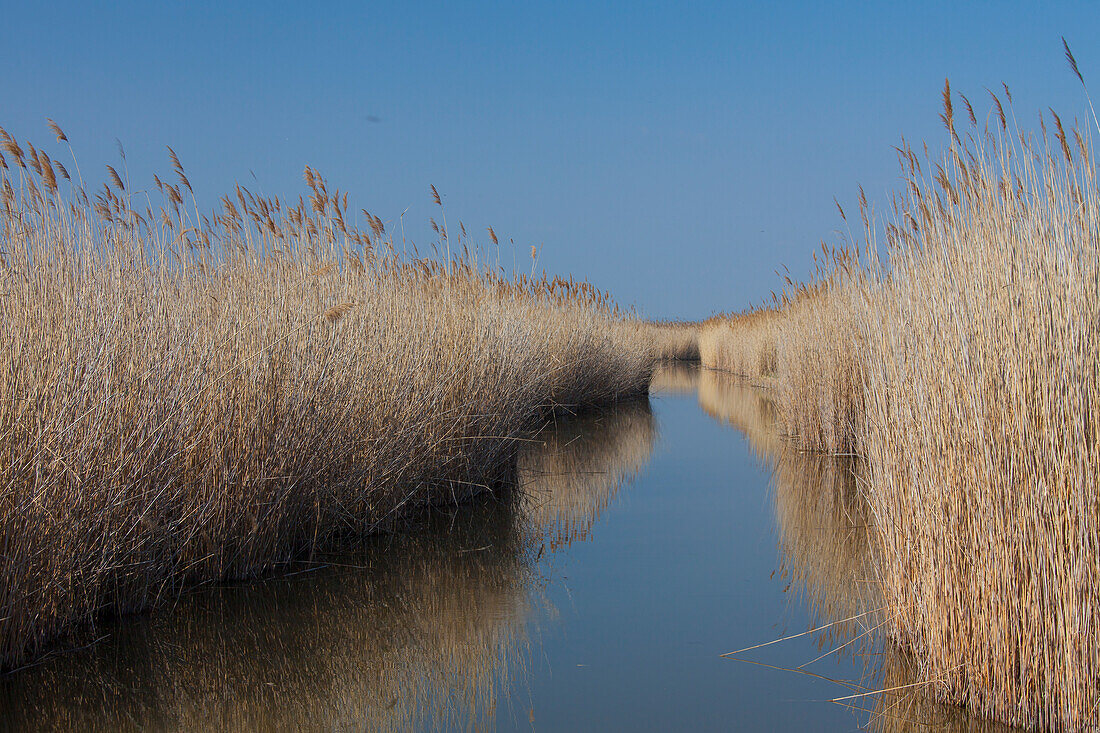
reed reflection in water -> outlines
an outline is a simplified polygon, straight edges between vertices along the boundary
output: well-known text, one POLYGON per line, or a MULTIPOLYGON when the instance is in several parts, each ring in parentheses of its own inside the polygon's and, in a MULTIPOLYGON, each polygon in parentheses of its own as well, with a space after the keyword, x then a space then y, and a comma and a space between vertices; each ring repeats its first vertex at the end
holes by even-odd
MULTIPOLYGON (((936 703, 917 682, 921 678, 910 657, 877 631, 881 619, 873 552, 874 519, 858 485, 862 469, 858 459, 803 452, 780 434, 774 404, 765 389, 732 375, 691 365, 675 364, 664 367, 653 379, 653 391, 676 393, 696 391, 700 406, 710 417, 741 432, 754 454, 768 468, 779 544, 778 574, 790 584, 792 602, 803 604, 812 620, 814 644, 822 656, 843 655, 857 661, 863 675, 858 680, 838 680, 836 696, 865 695, 841 702, 854 710, 862 723, 875 730, 890 732, 937 730, 991 733, 1012 730, 1000 724, 972 718, 956 707, 936 703)), ((810 656, 804 670, 789 670, 793 674, 816 671, 810 656)), ((766 649, 744 657, 766 662, 766 649)))
POLYGON ((534 533, 545 538, 553 550, 575 541, 587 539, 593 526, 614 498, 620 486, 630 481, 649 461, 658 433, 648 400, 632 400, 618 404, 616 408, 580 419, 569 420, 543 431, 535 448, 521 452, 518 462, 521 508, 520 515, 535 525, 534 533))
POLYGON ((195 592, 165 612, 104 624, 94 634, 108 637, 83 650, 50 658, 39 666, 0 678, 0 717, 6 730, 376 730, 492 728, 498 715, 528 716, 508 699, 510 686, 522 682, 528 655, 528 628, 545 602, 538 560, 542 553, 585 538, 623 482, 648 461, 657 433, 648 402, 642 399, 587 417, 552 425, 522 451, 517 468, 517 491, 482 497, 449 510, 431 509, 406 532, 366 540, 357 549, 281 577, 195 592))

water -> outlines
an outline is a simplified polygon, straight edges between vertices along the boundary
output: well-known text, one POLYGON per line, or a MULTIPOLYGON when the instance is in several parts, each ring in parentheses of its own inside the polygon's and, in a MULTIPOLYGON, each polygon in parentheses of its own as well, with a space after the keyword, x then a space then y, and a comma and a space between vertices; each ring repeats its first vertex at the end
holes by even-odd
POLYGON ((719 655, 866 613, 875 603, 868 562, 868 516, 854 487, 852 464, 795 453, 775 435, 770 404, 761 393, 716 373, 681 367, 657 375, 653 397, 554 427, 524 451, 518 470, 522 491, 445 510, 431 509, 407 533, 371 539, 356 549, 283 577, 190 593, 171 608, 101 626, 89 644, 0 679, 0 712, 4 729, 97 731, 165 729, 333 730, 442 729, 559 730, 789 730, 926 729, 922 723, 976 731, 978 724, 911 694, 870 695, 838 703, 831 699, 910 683, 905 658, 861 633, 873 623, 869 614, 729 659, 719 655))

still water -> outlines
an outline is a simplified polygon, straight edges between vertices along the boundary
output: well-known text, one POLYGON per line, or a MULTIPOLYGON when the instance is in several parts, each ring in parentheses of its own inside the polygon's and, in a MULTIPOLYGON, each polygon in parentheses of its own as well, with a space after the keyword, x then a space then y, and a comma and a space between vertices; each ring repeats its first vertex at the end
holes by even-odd
POLYGON ((904 658, 867 631, 875 626, 868 515, 858 496, 851 463, 796 453, 777 436, 767 395, 716 372, 672 366, 656 375, 652 397, 550 427, 522 453, 514 495, 480 499, 457 508, 429 510, 408 532, 367 540, 362 547, 279 578, 193 592, 171 608, 100 627, 93 643, 0 679, 0 727, 5 730, 670 730, 928 730, 979 730, 979 724, 904 690, 831 702, 838 698, 910 684, 912 677, 904 658), (723 653, 813 629, 818 631, 727 658, 723 653))

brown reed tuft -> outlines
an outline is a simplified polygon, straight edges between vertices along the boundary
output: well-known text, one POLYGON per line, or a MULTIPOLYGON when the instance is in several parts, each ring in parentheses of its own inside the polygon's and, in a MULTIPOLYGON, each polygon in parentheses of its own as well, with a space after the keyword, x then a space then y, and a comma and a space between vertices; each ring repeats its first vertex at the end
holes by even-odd
POLYGON ((47 118, 47 124, 49 128, 56 136, 57 142, 68 142, 68 138, 57 123, 51 118, 47 118))
POLYGON ((350 302, 346 302, 330 308, 324 312, 323 317, 327 322, 334 324, 341 320, 354 306, 355 304, 350 302))
POLYGON ((125 191, 125 187, 118 173, 115 168, 108 164, 105 167, 107 168, 109 179, 114 186, 121 191, 125 191))
POLYGON ((1075 58, 1071 51, 1067 41, 1064 36, 1061 38, 1063 45, 1066 59, 1069 64, 1072 71, 1077 77, 1082 84, 1084 84, 1083 77, 1079 69, 1075 58))

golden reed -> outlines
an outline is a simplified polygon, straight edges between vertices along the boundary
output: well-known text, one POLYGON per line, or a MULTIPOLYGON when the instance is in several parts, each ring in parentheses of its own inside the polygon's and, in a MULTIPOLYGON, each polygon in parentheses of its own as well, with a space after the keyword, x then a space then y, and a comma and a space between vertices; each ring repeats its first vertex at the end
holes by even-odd
MULTIPOLYGON (((548 411, 602 403, 645 392, 664 331, 636 319, 587 282, 523 274, 511 279, 472 253, 466 229, 435 224, 437 259, 399 257, 390 225, 364 210, 358 212, 312 168, 305 168, 306 196, 291 200, 264 198, 238 186, 211 214, 201 214, 179 157, 169 149, 174 178, 137 192, 124 167, 107 167, 107 182, 95 191, 44 150, 0 130, 0 543, 0 666, 18 665, 74 623, 145 608, 172 598, 187 586, 252 575, 392 522, 417 504, 455 501, 515 475, 517 440, 534 434, 548 411)), ((69 143, 60 127, 49 121, 59 144, 69 143)))
POLYGON ((804 448, 859 454, 867 470, 863 485, 874 527, 875 562, 893 638, 910 652, 919 677, 934 697, 1008 723, 1042 729, 1090 730, 1100 725, 1100 289, 1100 201, 1088 133, 1066 127, 1056 113, 1041 119, 1042 135, 1026 135, 1011 124, 1009 89, 995 96, 985 122, 979 121, 969 100, 945 87, 943 119, 950 145, 941 159, 918 155, 904 142, 898 149, 908 186, 880 231, 861 194, 864 242, 828 252, 811 282, 789 287, 768 309, 706 323, 699 341, 704 364, 741 373, 770 385, 780 426, 804 448), (955 119, 959 101, 966 118, 955 119))

